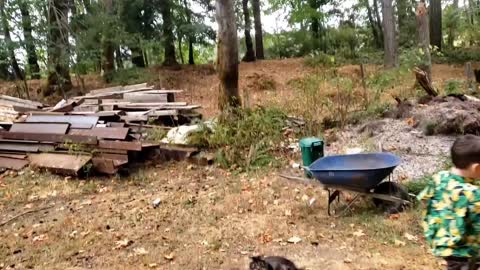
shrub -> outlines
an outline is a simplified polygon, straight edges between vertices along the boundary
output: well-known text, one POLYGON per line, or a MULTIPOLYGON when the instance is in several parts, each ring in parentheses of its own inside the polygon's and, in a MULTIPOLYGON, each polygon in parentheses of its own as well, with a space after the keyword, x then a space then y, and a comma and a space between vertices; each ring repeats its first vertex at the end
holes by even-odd
POLYGON ((119 85, 126 85, 137 84, 146 82, 151 81, 154 79, 153 75, 147 69, 137 68, 131 68, 127 69, 122 69, 104 74, 104 78, 106 82, 119 85))
POLYGON ((218 149, 217 154, 217 162, 227 168, 237 168, 249 170, 271 164, 275 159, 273 155, 278 145, 283 138, 283 129, 285 125, 286 118, 286 114, 280 110, 275 108, 257 108, 253 109, 236 109, 220 118, 214 127, 213 131, 204 125, 200 132, 193 135, 189 138, 189 143, 198 146, 214 149, 218 149))
POLYGON ((411 193, 417 195, 427 186, 430 181, 432 181, 432 177, 431 176, 427 176, 416 180, 410 181, 409 181, 404 184, 410 194, 411 193))
POLYGON ((330 67, 336 66, 337 62, 337 60, 335 56, 326 54, 322 52, 317 52, 305 58, 305 65, 311 67, 315 67, 319 66, 330 67))
POLYGON ((445 95, 458 94, 462 94, 464 91, 465 82, 460 80, 456 80, 452 79, 453 80, 447 80, 445 83, 444 89, 445 95))

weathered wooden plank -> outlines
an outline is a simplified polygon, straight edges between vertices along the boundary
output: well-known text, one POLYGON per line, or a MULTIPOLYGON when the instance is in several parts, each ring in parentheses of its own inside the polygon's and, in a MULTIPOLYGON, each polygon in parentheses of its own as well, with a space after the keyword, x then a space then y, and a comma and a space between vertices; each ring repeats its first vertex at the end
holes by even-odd
POLYGON ((97 172, 100 173, 112 175, 117 173, 118 172, 118 168, 115 166, 114 161, 110 159, 98 158, 92 158, 93 169, 97 172))
POLYGON ((4 151, 23 152, 39 152, 39 145, 35 144, 29 144, 11 143, 0 143, 0 151, 4 151))
POLYGON ((110 93, 114 93, 124 91, 136 90, 148 88, 147 85, 147 83, 144 83, 140 84, 131 85, 123 86, 118 86, 107 88, 92 90, 88 93, 88 95, 92 95, 110 93))
POLYGON ((0 138, 6 139, 23 140, 30 140, 42 142, 46 142, 67 143, 65 142, 77 143, 93 145, 97 145, 97 141, 96 137, 90 136, 65 135, 63 134, 41 133, 32 133, 12 132, 0 131, 0 138))
POLYGON ((142 143, 140 142, 130 142, 114 141, 110 141, 100 140, 99 143, 99 148, 110 149, 126 150, 133 151, 141 151, 142 149, 142 143))
POLYGON ((99 116, 93 116, 71 115, 30 115, 25 121, 29 123, 35 122, 40 123, 70 123, 70 128, 81 128, 79 129, 87 128, 91 128, 95 126, 99 120, 99 116))
POLYGON ((43 153, 39 154, 30 154, 29 159, 31 166, 38 168, 45 168, 62 174, 77 175, 80 170, 89 162, 91 161, 92 157, 85 155, 71 155, 67 154, 47 153, 43 153))
POLYGON ((17 98, 10 96, 4 95, 0 95, 0 100, 3 100, 8 101, 14 103, 26 104, 32 106, 39 107, 43 107, 43 104, 39 102, 33 101, 17 98))
POLYGON ((0 153, 0 157, 8 158, 13 159, 19 159, 23 160, 27 158, 27 155, 23 154, 6 153, 0 153))
POLYGON ((119 166, 125 164, 129 162, 129 159, 127 154, 123 154, 105 153, 100 153, 98 152, 93 155, 97 158, 110 159, 114 161, 114 164, 116 161, 116 166, 119 166))
POLYGON ((0 156, 0 168, 10 169, 15 170, 20 170, 27 166, 29 162, 26 160, 19 159, 0 156))
POLYGON ((18 123, 14 123, 10 129, 10 132, 25 133, 29 133, 50 134, 66 134, 67 131, 70 125, 71 124, 65 123, 26 123, 16 122, 18 123))
POLYGON ((158 102, 163 102, 167 103, 168 99, 167 94, 142 94, 142 92, 138 93, 128 93, 124 94, 123 100, 130 102, 139 102, 143 103, 143 102, 147 103, 158 102))
POLYGON ((129 130, 129 128, 97 127, 95 127, 91 129, 71 129, 69 132, 70 136, 71 135, 92 136, 101 139, 106 139, 125 140, 128 134, 129 130))

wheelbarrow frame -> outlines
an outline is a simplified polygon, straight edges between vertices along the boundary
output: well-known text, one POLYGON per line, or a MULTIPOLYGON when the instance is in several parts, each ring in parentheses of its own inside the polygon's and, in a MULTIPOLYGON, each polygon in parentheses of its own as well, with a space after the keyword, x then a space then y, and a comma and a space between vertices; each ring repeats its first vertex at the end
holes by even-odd
MULTIPOLYGON (((341 192, 350 192, 357 193, 353 199, 346 205, 346 209, 342 213, 342 214, 350 209, 353 204, 361 197, 366 197, 375 198, 380 200, 387 201, 395 203, 399 203, 410 206, 411 202, 394 196, 383 194, 373 192, 372 190, 364 191, 349 189, 343 186, 327 185, 323 184, 319 181, 315 179, 308 179, 308 178, 292 176, 280 174, 279 176, 286 179, 298 181, 302 182, 305 184, 312 184, 321 187, 328 192, 328 205, 327 212, 329 216, 332 216, 331 209, 331 205, 335 200, 339 201, 341 192)), ((386 182, 390 182, 394 183, 389 175, 388 180, 384 180, 378 183, 377 187, 382 183, 386 182)))

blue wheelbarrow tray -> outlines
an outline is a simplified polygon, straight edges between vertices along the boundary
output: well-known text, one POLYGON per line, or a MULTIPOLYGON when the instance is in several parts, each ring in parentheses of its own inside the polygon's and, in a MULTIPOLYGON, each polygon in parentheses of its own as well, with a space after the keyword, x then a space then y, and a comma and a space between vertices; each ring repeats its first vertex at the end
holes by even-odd
POLYGON ((307 168, 312 174, 314 178, 318 180, 321 184, 327 187, 336 187, 341 189, 359 192, 368 192, 373 189, 392 173, 395 168, 399 165, 401 161, 399 157, 390 153, 363 153, 365 154, 341 155, 324 157, 314 162, 307 168))

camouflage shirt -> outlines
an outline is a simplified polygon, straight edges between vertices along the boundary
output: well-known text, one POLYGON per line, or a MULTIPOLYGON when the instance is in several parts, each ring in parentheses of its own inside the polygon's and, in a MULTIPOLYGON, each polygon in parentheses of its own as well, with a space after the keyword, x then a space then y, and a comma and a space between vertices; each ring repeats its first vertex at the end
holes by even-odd
POLYGON ((477 256, 480 246, 480 188, 472 184, 473 180, 458 176, 446 171, 436 174, 426 188, 418 195, 418 199, 424 201, 426 205, 423 217, 423 227, 426 239, 431 248, 435 256, 444 257, 454 256, 455 257, 468 257, 477 256))

